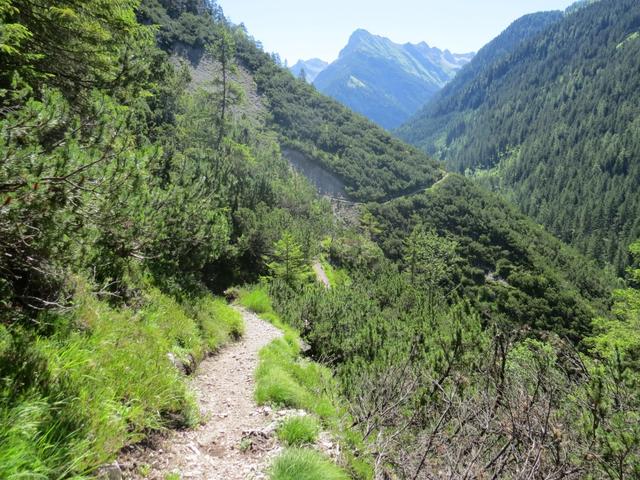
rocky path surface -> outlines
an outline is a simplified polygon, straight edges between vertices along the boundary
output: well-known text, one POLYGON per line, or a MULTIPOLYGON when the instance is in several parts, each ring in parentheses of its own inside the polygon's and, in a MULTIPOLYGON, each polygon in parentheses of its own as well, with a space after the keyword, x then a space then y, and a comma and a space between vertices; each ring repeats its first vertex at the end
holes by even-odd
POLYGON ((172 473, 178 474, 181 480, 255 480, 267 478, 264 473, 272 457, 276 455, 279 449, 271 433, 279 415, 267 407, 258 407, 253 398, 255 384, 253 375, 258 363, 258 350, 283 334, 282 332, 245 309, 240 309, 245 322, 245 334, 240 341, 227 347, 201 364, 193 380, 192 388, 196 393, 205 423, 194 429, 174 432, 165 438, 159 440, 152 446, 138 447, 123 455, 119 462, 125 479, 138 479, 163 480, 172 473))
POLYGON ((325 288, 330 289, 331 285, 327 275, 321 262, 319 261, 314 261, 313 266, 313 270, 316 277, 325 287, 325 288))

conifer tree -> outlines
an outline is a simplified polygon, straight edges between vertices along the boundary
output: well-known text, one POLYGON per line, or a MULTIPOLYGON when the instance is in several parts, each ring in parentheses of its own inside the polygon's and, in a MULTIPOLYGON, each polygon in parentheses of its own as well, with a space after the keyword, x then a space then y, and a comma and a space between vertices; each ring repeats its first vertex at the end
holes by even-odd
POLYGON ((273 253, 269 257, 270 261, 267 265, 273 276, 281 279, 291 286, 296 286, 303 282, 309 271, 308 266, 300 245, 289 231, 285 231, 280 239, 275 245, 273 253))
POLYGON ((422 282, 429 290, 435 288, 441 281, 445 280, 454 269, 455 262, 457 257, 456 252, 457 242, 438 236, 434 230, 429 230, 422 224, 418 224, 407 238, 405 242, 404 261, 406 269, 410 276, 411 283, 415 285, 422 282))

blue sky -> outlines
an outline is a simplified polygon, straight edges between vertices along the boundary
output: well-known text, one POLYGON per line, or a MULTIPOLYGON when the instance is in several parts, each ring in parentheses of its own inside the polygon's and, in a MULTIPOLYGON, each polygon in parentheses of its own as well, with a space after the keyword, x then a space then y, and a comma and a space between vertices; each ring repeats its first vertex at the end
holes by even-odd
POLYGON ((318 57, 328 61, 334 60, 352 32, 358 28, 364 28, 375 34, 385 36, 399 43, 425 41, 430 45, 460 53, 477 50, 497 35, 514 20, 527 13, 546 10, 564 9, 575 0, 313 0, 217 0, 233 23, 243 22, 254 37, 262 42, 266 51, 278 53, 292 64, 300 58, 318 57))

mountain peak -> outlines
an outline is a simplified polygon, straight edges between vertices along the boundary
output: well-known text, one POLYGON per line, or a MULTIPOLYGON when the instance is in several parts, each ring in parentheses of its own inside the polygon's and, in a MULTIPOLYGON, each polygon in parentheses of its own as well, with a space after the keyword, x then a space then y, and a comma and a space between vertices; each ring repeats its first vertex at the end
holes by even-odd
POLYGON ((349 42, 364 39, 368 39, 373 37, 375 36, 365 29, 359 28, 354 31, 351 35, 349 42))
POLYGON ((351 35, 348 43, 340 53, 338 59, 320 73, 313 82, 318 90, 333 97, 386 128, 395 128, 405 121, 453 77, 460 68, 470 60, 470 55, 458 55, 429 46, 426 42, 398 44, 386 37, 375 35, 364 29, 357 29, 351 35))
POLYGON ((360 46, 369 44, 373 42, 376 37, 365 29, 357 29, 352 33, 346 46, 342 51, 350 51, 359 48, 360 46))
POLYGON ((297 77, 300 76, 301 72, 304 71, 304 76, 307 81, 311 83, 314 81, 318 74, 324 70, 329 64, 325 61, 321 59, 317 58, 311 58, 313 59, 305 60, 301 59, 293 66, 288 69, 297 77))

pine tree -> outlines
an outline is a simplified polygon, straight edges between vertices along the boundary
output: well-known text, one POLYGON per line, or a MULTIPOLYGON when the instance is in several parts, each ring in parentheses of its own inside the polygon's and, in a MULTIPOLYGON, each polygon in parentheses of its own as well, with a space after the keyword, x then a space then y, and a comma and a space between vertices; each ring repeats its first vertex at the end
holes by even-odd
POLYGON ((298 243, 290 232, 285 231, 280 239, 275 245, 274 251, 269 257, 270 261, 267 265, 273 277, 282 279, 291 286, 296 286, 303 282, 306 276, 309 272, 309 267, 302 251, 301 245, 298 243))
POLYGON ((433 289, 449 276, 454 269, 457 256, 456 252, 457 242, 438 236, 434 230, 427 230, 424 225, 418 224, 413 230, 405 242, 404 262, 412 284, 422 283, 429 289, 433 289))

